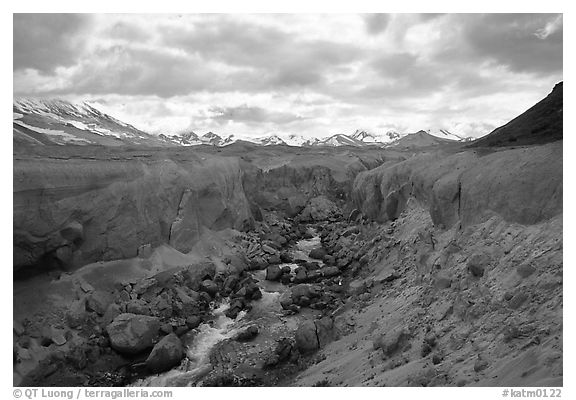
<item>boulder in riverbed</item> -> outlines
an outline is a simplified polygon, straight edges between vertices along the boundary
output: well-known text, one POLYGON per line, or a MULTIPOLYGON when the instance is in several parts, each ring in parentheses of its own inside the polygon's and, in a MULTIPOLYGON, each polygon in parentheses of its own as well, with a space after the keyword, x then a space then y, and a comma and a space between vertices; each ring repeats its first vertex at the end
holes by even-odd
POLYGON ((258 335, 259 331, 258 327, 255 325, 251 325, 237 334, 235 337, 235 340, 241 342, 247 342, 252 340, 258 335))
POLYGON ((160 320, 156 317, 124 313, 117 316, 106 328, 108 334, 110 339, 110 343, 112 348, 121 353, 128 354, 137 354, 153 346, 158 337, 161 325, 160 320))
POLYGON ((200 290, 208 294, 212 297, 216 296, 216 295, 218 291, 218 285, 213 281, 208 279, 203 281, 202 281, 200 285, 200 290))
POLYGON ((278 281, 281 278, 282 274, 282 269, 277 265, 271 265, 266 268, 266 280, 274 281, 278 281))
POLYGON ((317 292, 313 286, 308 284, 299 284, 291 288, 291 294, 292 300, 296 303, 297 303, 299 298, 301 297, 305 297, 310 298, 317 297, 318 293, 317 292))
POLYGON ((287 292, 282 293, 279 299, 281 305, 283 309, 287 310, 290 309, 293 304, 292 296, 290 291, 285 291, 287 292))
POLYGON ((287 252, 284 252, 280 253, 280 259, 282 263, 292 263, 293 261, 293 257, 287 252))
POLYGON ((296 274, 294 278, 294 282, 297 283, 302 283, 307 281, 308 280, 307 271, 305 267, 301 267, 301 266, 296 269, 296 274))
POLYGON ((173 367, 179 364, 185 354, 182 343, 176 334, 171 333, 158 342, 154 347, 146 360, 146 365, 149 370, 155 373, 157 373, 168 370, 173 367))
POLYGON ((327 254, 326 250, 324 248, 320 247, 321 248, 316 248, 310 251, 309 256, 309 257, 314 259, 323 260, 323 259, 327 254))
POLYGON ((194 329, 198 327, 202 322, 202 318, 196 315, 192 315, 192 316, 187 317, 185 321, 188 328, 190 329, 194 329))
POLYGON ((202 281, 209 279, 213 279, 216 273, 216 267, 214 263, 210 261, 204 261, 191 265, 187 266, 185 270, 185 278, 187 282, 191 289, 198 291, 202 281))

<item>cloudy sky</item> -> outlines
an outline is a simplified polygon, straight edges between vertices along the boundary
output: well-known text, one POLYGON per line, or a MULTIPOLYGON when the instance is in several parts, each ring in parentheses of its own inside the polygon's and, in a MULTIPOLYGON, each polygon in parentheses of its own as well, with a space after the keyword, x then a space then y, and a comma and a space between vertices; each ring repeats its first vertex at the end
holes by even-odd
POLYGON ((352 132, 359 127, 381 133, 391 130, 402 132, 442 128, 468 136, 482 136, 524 111, 545 96, 562 77, 563 22, 560 14, 255 14, 120 15, 108 14, 14 14, 14 96, 60 98, 75 101, 91 101, 104 111, 149 132, 168 133, 191 129, 202 134, 207 131, 244 136, 297 133, 309 137, 352 132))

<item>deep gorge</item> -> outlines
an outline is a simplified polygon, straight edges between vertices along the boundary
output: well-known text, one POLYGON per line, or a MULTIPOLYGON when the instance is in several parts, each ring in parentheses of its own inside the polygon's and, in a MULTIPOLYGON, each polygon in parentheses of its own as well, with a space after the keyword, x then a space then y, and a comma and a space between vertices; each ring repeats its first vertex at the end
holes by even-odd
MULTIPOLYGON (((158 151, 99 155, 88 160, 81 154, 64 159, 15 156, 14 228, 15 314, 20 316, 15 358, 23 385, 81 384, 127 385, 166 367, 150 368, 151 346, 166 346, 178 355, 203 327, 215 323, 214 306, 227 304, 221 313, 237 326, 253 330, 239 341, 240 330, 214 345, 198 385, 356 385, 360 384, 421 385, 457 385, 489 382, 475 360, 448 356, 450 352, 491 359, 501 369, 495 358, 534 357, 533 350, 516 350, 516 343, 547 325, 544 355, 558 344, 556 316, 546 314, 537 322, 522 322, 529 305, 548 311, 560 287, 556 278, 561 257, 562 167, 561 142, 543 146, 479 153, 468 150, 436 151, 414 155, 378 149, 328 152, 300 149, 287 153, 255 150, 249 153, 158 151), (109 341, 119 332, 137 322, 153 328, 149 343, 129 354, 109 341), (470 326, 480 324, 495 335, 503 334, 507 348, 479 347, 465 340, 475 333, 470 326), (294 246, 309 235, 309 228, 318 229, 321 247, 315 249, 321 265, 307 257, 293 258, 294 246), (470 374, 440 372, 438 367, 471 362, 470 374), (351 358, 358 361, 342 364, 340 373, 327 379, 324 366, 351 358), (534 265, 545 257, 549 267, 534 274, 534 265), (546 284, 546 295, 523 296, 546 284), (39 302, 58 312, 43 316, 39 302), (63 367, 52 373, 47 365, 61 363, 63 367), (510 327, 515 333, 497 333, 518 318, 510 327), (99 359, 89 367, 80 360, 99 359), (343 358, 344 348, 356 349, 343 358), (382 365, 376 374, 370 372, 376 364, 382 365), (388 320, 379 322, 388 308, 388 320), (269 281, 277 285, 268 293, 269 281), (28 298, 31 289, 38 295, 28 298), (354 372, 345 369, 356 364, 354 372)), ((541 374, 555 376, 557 370, 543 368, 541 374)), ((191 384, 182 375, 178 384, 191 384)))

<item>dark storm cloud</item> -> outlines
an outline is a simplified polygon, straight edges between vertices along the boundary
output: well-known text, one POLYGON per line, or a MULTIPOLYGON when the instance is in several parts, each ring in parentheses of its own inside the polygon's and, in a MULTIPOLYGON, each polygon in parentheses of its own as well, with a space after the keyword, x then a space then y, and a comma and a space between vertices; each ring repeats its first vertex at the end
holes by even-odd
POLYGON ((209 88, 214 84, 216 78, 211 70, 205 66, 198 58, 172 54, 160 49, 140 49, 121 46, 115 46, 110 48, 100 49, 94 53, 91 61, 83 64, 71 78, 70 86, 67 90, 77 93, 104 94, 111 93, 127 95, 156 95, 160 97, 168 97, 187 94, 191 91, 209 88))
POLYGON ((211 112, 216 114, 212 119, 224 121, 231 121, 253 123, 271 122, 280 124, 284 124, 304 119, 302 117, 286 112, 279 112, 271 111, 258 107, 252 107, 245 105, 237 107, 214 107, 210 109, 211 112))
POLYGON ((364 18, 365 23, 367 32, 372 35, 376 35, 381 33, 385 31, 390 21, 390 15, 386 14, 367 14, 364 18))
POLYGON ((80 39, 79 34, 89 21, 89 17, 81 14, 13 14, 14 70, 29 68, 45 73, 53 71, 56 67, 73 65, 77 61, 82 44, 80 39))
POLYGON ((217 60, 232 66, 249 67, 259 71, 260 78, 271 86, 278 85, 286 87, 312 85, 322 83, 327 73, 339 66, 356 61, 363 54, 360 48, 349 44, 333 42, 325 40, 300 40, 298 36, 273 27, 256 25, 232 20, 223 20, 218 23, 211 21, 198 21, 191 29, 169 28, 164 31, 164 45, 168 47, 176 47, 192 54, 198 54, 208 60, 217 60))
POLYGON ((438 54, 438 58, 450 62, 460 62, 468 60, 489 61, 505 66, 516 72, 552 73, 562 71, 562 54, 563 32, 561 18, 555 28, 549 35, 541 34, 548 24, 552 24, 559 18, 559 14, 487 14, 485 15, 465 15, 461 17, 459 26, 461 30, 451 32, 454 36, 453 46, 448 46, 438 54))
POLYGON ((213 93, 235 91, 251 93, 279 90, 285 87, 303 86, 316 84, 323 79, 318 72, 303 69, 286 67, 278 71, 257 70, 251 69, 225 70, 229 66, 211 63, 198 54, 182 54, 159 48, 138 48, 116 45, 116 46, 95 51, 90 60, 82 64, 69 79, 69 85, 61 93, 69 92, 74 93, 136 95, 155 95, 162 98, 167 98, 205 91, 213 93))

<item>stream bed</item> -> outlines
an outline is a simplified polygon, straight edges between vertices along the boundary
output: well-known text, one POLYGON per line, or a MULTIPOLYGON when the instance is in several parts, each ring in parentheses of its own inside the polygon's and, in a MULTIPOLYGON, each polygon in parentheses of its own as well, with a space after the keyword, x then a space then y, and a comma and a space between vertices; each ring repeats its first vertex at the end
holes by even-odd
MULTIPOLYGON (((146 377, 135 382, 132 386, 156 387, 175 386, 199 386, 203 378, 219 365, 214 365, 214 359, 213 352, 225 343, 229 348, 224 361, 228 362, 237 355, 240 370, 248 371, 254 375, 258 375, 264 361, 264 354, 271 349, 280 338, 293 335, 301 319, 319 314, 316 310, 303 309, 301 313, 287 316, 280 304, 280 296, 290 288, 282 283, 265 280, 267 270, 251 271, 262 293, 262 298, 251 303, 252 308, 248 313, 242 310, 234 320, 224 315, 229 306, 229 300, 225 298, 212 305, 212 318, 198 327, 190 340, 183 342, 186 350, 186 356, 178 367, 163 373, 146 377), (244 329, 252 325, 258 325, 259 333, 255 339, 249 343, 239 344, 231 339, 244 329)), ((320 246, 320 238, 315 231, 311 230, 313 238, 300 240, 289 250, 294 260, 314 261, 322 265, 321 261, 310 259, 308 255, 311 250, 320 246)), ((289 266, 293 274, 298 265, 294 263, 282 263, 280 267, 289 266)))

